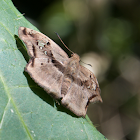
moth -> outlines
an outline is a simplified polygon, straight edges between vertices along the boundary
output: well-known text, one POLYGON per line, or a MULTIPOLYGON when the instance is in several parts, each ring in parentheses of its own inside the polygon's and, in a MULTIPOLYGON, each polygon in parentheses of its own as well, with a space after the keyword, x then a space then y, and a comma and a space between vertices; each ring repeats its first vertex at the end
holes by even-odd
POLYGON ((100 95, 100 90, 98 82, 96 78, 92 72, 86 68, 80 65, 80 57, 75 53, 72 54, 70 58, 68 56, 55 42, 48 37, 41 33, 37 31, 24 27, 19 27, 18 34, 19 34, 19 38, 25 43, 27 47, 28 55, 30 56, 30 60, 26 66, 25 70, 37 84, 41 87, 51 96, 56 100, 60 100, 61 104, 68 109, 78 116, 81 117, 81 116, 85 117, 89 103, 102 102, 102 99, 100 95))

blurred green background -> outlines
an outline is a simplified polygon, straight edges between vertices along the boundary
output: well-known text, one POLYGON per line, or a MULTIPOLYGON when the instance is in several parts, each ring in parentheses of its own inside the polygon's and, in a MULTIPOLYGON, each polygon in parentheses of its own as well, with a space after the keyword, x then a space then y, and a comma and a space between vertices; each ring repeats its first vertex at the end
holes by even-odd
POLYGON ((58 44, 69 54, 56 35, 54 31, 58 33, 67 46, 74 52, 80 55, 82 61, 92 65, 92 67, 84 66, 93 71, 97 78, 100 85, 103 102, 104 103, 90 104, 88 110, 88 115, 97 129, 109 139, 112 140, 140 140, 140 107, 139 109, 140 101, 140 0, 58 0, 13 0, 15 7, 34 25, 42 32, 54 40, 58 44))

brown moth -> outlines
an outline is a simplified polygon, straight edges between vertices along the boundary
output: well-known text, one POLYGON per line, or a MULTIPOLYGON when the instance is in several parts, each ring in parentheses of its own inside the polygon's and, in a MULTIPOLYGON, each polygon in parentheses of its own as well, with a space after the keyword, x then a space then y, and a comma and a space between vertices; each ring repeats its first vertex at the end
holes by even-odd
POLYGON ((88 105, 92 102, 94 103, 98 101, 102 102, 102 99, 100 95, 100 90, 98 82, 96 78, 92 72, 79 64, 80 59, 78 55, 74 53, 72 55, 70 58, 68 56, 57 44, 48 37, 41 33, 37 31, 24 27, 20 27, 18 32, 19 36, 27 46, 28 53, 31 58, 26 66, 25 71, 28 72, 32 79, 39 85, 51 96, 56 100, 61 100, 61 104, 68 109, 78 116, 83 116, 85 117, 88 105))

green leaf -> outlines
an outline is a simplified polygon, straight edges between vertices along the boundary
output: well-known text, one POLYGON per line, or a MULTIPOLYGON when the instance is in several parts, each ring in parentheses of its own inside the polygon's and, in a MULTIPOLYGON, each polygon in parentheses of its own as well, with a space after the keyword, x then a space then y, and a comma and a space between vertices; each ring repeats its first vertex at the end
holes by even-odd
POLYGON ((24 68, 26 65, 29 58, 28 57, 25 47, 18 37, 18 30, 19 26, 22 26, 38 30, 26 20, 21 13, 19 13, 10 0, 0 0, 0 140, 31 140, 35 139, 40 140, 48 140, 52 139, 63 140, 78 140, 76 139, 85 140, 100 140, 106 139, 103 135, 98 132, 87 117, 85 118, 79 118, 61 106, 56 104, 50 96, 32 80, 26 72, 24 72, 24 68))

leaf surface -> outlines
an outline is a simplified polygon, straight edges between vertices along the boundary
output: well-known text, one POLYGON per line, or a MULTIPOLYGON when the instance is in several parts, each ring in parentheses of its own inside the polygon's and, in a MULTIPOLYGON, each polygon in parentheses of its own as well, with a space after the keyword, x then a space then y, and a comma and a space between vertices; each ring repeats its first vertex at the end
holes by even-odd
POLYGON ((18 27, 22 26, 37 30, 34 26, 25 19, 21 13, 19 13, 10 0, 0 0, 0 140, 35 140, 48 140, 52 139, 63 140, 78 140, 102 140, 106 138, 99 132, 96 129, 89 120, 87 116, 84 118, 79 118, 74 115, 59 105, 56 104, 50 96, 32 80, 26 72, 24 72, 24 68, 29 60, 25 47, 18 37, 18 27))

